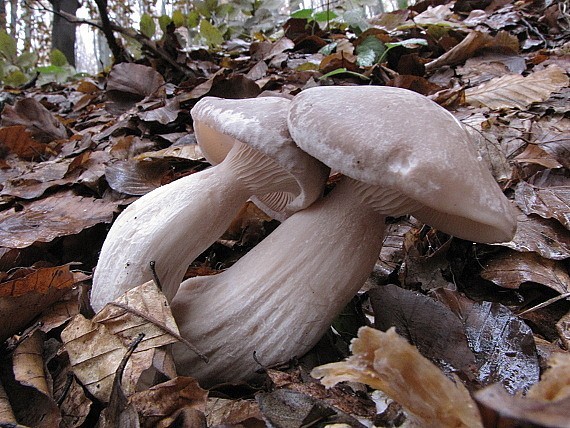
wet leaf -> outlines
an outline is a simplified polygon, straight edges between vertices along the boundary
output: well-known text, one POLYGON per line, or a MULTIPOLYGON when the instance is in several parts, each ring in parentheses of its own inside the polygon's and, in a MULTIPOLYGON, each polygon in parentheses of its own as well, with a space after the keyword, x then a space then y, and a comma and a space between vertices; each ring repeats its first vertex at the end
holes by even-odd
POLYGON ((475 356, 469 347, 463 324, 459 318, 446 306, 442 303, 426 296, 394 285, 388 285, 373 288, 369 293, 374 314, 374 327, 385 332, 391 327, 395 327, 398 333, 419 349, 423 356, 433 361, 442 362, 444 366, 450 366, 457 371, 464 371, 470 376, 470 372, 475 362, 475 356))
POLYGON ((490 302, 474 302, 456 292, 441 289, 436 291, 437 298, 451 308, 464 324, 468 342, 470 347, 476 355, 478 369, 475 374, 480 384, 487 385, 496 382, 502 383, 509 392, 525 390, 539 380, 539 364, 532 331, 521 319, 516 316, 506 307, 498 303, 490 302))
POLYGON ((420 354, 418 350, 397 334, 393 328, 383 332, 367 327, 362 327, 359 331, 358 338, 352 341, 351 348, 353 355, 343 362, 327 364, 313 369, 311 375, 321 379, 322 384, 330 387, 341 381, 362 382, 385 393, 404 407, 416 422, 422 426, 482 427, 479 414, 467 390, 460 382, 449 379, 433 364, 420 354))
POLYGON ((543 70, 535 72, 525 77, 518 75, 508 75, 493 79, 475 88, 467 89, 465 93, 467 103, 474 105, 483 105, 495 110, 510 108, 524 109, 533 103, 546 100, 553 93, 568 85, 569 80, 565 72, 558 66, 553 65, 543 70))
POLYGON ((164 159, 149 160, 136 161, 119 161, 107 166, 105 170, 105 176, 111 188, 116 191, 130 195, 141 196, 159 187, 163 184, 163 179, 170 169, 168 161, 164 159))
POLYGON ((510 425, 503 426, 521 426, 525 425, 556 427, 566 427, 570 418, 570 353, 555 353, 548 362, 549 367, 541 380, 530 389, 525 397, 510 395, 498 385, 493 385, 477 392, 475 396, 484 419, 490 423, 495 424, 509 421, 510 425))

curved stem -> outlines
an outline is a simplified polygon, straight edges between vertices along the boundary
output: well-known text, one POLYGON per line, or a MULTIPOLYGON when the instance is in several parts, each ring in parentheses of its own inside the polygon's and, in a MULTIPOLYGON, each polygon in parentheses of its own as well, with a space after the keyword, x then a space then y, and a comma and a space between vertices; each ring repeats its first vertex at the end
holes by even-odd
POLYGON ((180 179, 154 190, 140 198, 123 211, 111 228, 103 245, 94 276, 91 294, 91 303, 94 310, 98 311, 106 304, 130 289, 154 278, 149 263, 154 260, 157 275, 160 280, 163 292, 169 301, 173 298, 189 264, 223 234, 243 204, 251 194, 223 164, 180 179))
POLYGON ((180 329, 182 336, 194 343, 210 358, 210 364, 205 364, 182 347, 174 344, 174 355, 180 373, 192 375, 206 384, 250 378, 259 367, 253 358, 254 350, 259 361, 268 366, 302 355, 314 345, 330 325, 332 321, 362 286, 372 269, 380 251, 384 227, 384 217, 365 204, 351 181, 343 181, 326 197, 287 219, 264 240, 225 272, 209 277, 196 277, 184 282, 172 302, 172 310, 180 329))

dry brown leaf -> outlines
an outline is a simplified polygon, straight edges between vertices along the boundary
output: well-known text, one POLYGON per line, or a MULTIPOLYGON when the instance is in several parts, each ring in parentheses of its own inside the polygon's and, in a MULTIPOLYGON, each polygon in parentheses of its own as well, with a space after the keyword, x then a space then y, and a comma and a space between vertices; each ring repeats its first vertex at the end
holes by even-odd
POLYGON ((520 164, 534 164, 553 169, 562 167, 562 165, 556 158, 552 157, 544 150, 538 145, 533 144, 529 144, 522 153, 518 154, 513 160, 520 164))
POLYGON ((7 424, 13 424, 17 423, 17 421, 13 411, 7 395, 1 382, 0 383, 0 422, 7 424))
POLYGON ((107 79, 106 89, 107 93, 114 101, 118 101, 116 98, 126 101, 130 98, 133 105, 136 98, 139 101, 146 97, 153 96, 160 98, 165 96, 165 81, 161 74, 151 67, 139 64, 129 63, 120 63, 113 67, 107 79))
POLYGON ((566 349, 570 349, 570 312, 568 312, 561 318, 560 318, 556 324, 556 329, 557 331, 563 346, 566 349))
POLYGON ((139 415, 142 427, 172 426, 172 424, 182 409, 192 409, 197 410, 203 413, 206 409, 206 403, 208 392, 200 387, 197 381, 189 377, 178 377, 169 381, 153 386, 147 390, 135 393, 129 399, 130 403, 133 404, 139 415))
POLYGON ((485 266, 481 273, 481 277, 505 288, 518 289, 523 282, 532 282, 545 285, 561 294, 564 294, 570 291, 570 277, 563 263, 553 260, 545 259, 534 253, 524 253, 509 251, 491 259, 485 266))
POLYGON ((20 209, 11 209, 0 212, 0 246, 11 248, 25 248, 36 242, 50 242, 58 237, 77 234, 83 230, 101 223, 111 223, 117 204, 98 199, 77 195, 71 190, 66 190, 46 197, 42 199, 22 203, 20 209))
MULTIPOLYGON (((104 325, 92 322, 81 315, 77 315, 60 334, 70 360, 74 374, 88 391, 101 401, 108 402, 111 394, 115 373, 127 349, 119 338, 110 333, 104 325)), ((133 370, 133 364, 131 360, 127 363, 126 373, 133 370)), ((129 388, 132 393, 134 390, 134 385, 130 383, 129 388)))
POLYGON ((416 348, 410 345, 391 328, 386 333, 367 327, 359 329, 358 338, 353 340, 351 347, 353 355, 343 362, 329 364, 312 369, 312 376, 322 378, 321 382, 329 387, 343 381, 361 382, 384 392, 391 398, 403 405, 419 426, 426 427, 483 427, 475 404, 463 385, 448 378, 434 365, 420 354, 416 348))
POLYGON ((135 355, 147 350, 151 350, 158 347, 178 342, 169 332, 179 335, 178 328, 165 297, 159 290, 152 280, 128 291, 113 302, 107 305, 91 320, 105 326, 110 333, 118 337, 122 342, 124 346, 128 346, 140 333, 144 333, 144 338, 137 347, 135 355))
POLYGON ((12 153, 25 160, 39 160, 45 154, 48 147, 47 145, 40 143, 33 139, 31 134, 29 133, 24 125, 15 125, 11 126, 7 126, 0 129, 0 144, 5 147, 6 151, 2 156, 3 158, 7 153, 12 153))
POLYGON ((508 108, 517 108, 523 110, 533 103, 544 101, 549 98, 552 93, 558 91, 564 87, 568 86, 569 80, 564 70, 556 65, 552 65, 547 68, 533 73, 528 76, 524 77, 517 74, 513 75, 508 75, 493 79, 485 83, 474 88, 467 89, 465 93, 467 103, 478 106, 483 105, 488 107, 493 110, 498 110, 508 108))
POLYGON ((63 266, 37 269, 24 277, 5 282, 0 285, 0 312, 2 316, 0 323, 0 341, 1 341, 25 328, 33 319, 60 299, 81 279, 70 272, 68 264, 63 266))
POLYGON ((432 61, 426 64, 426 71, 432 71, 444 65, 454 65, 459 64, 474 56, 476 52, 482 49, 491 47, 504 49, 516 52, 519 44, 517 38, 503 31, 500 32, 494 37, 489 34, 478 31, 473 31, 466 36, 462 41, 444 54, 432 61))
POLYGON ((48 143, 57 140, 66 139, 68 136, 67 130, 63 124, 48 110, 43 105, 33 98, 25 98, 17 101, 13 106, 6 104, 2 112, 2 118, 1 122, 2 126, 23 125, 38 143, 48 143))
POLYGON ((527 216, 517 208, 518 213, 517 220, 517 230, 513 239, 510 242, 498 244, 523 252, 535 252, 545 258, 555 260, 562 260, 570 257, 570 241, 568 238, 568 231, 559 223, 551 219, 545 219, 533 214, 527 216))
POLYGON ((46 379, 46 374, 44 368, 42 353, 43 353, 43 334, 37 331, 20 343, 13 353, 13 367, 15 379, 23 385, 30 386, 45 395, 51 398, 51 392, 46 379))
POLYGON ((66 370, 60 373, 61 378, 54 378, 54 395, 58 400, 60 410, 62 418, 60 428, 74 428, 82 426, 92 407, 92 402, 88 399, 82 386, 77 381, 70 371, 66 370))
POLYGON ((207 402, 206 414, 208 426, 229 425, 237 425, 249 419, 255 419, 262 420, 262 418, 259 406, 256 402, 247 400, 234 400, 219 398, 210 398, 207 402))
POLYGON ((554 353, 548 361, 548 368, 542 376, 541 380, 530 388, 527 394, 527 398, 549 401, 557 401, 570 398, 570 353, 558 352, 560 353, 554 353))
POLYGON ((554 218, 570 230, 570 186, 562 186, 543 188, 539 188, 531 185, 525 182, 520 182, 515 189, 515 201, 525 214, 537 214, 544 218, 554 218))

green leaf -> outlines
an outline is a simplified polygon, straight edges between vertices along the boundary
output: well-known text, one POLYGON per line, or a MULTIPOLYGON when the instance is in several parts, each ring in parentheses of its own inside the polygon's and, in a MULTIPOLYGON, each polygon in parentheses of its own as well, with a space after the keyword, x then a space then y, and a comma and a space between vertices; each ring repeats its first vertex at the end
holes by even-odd
POLYGON ((154 20, 150 15, 145 13, 141 16, 140 23, 140 30, 143 35, 150 39, 151 38, 155 35, 156 30, 156 26, 154 20))
POLYGON ((0 54, 7 60, 12 63, 14 62, 17 56, 17 45, 15 40, 4 30, 0 30, 0 54))
POLYGON ((328 10, 325 11, 322 11, 314 14, 314 20, 318 22, 328 22, 338 17, 339 16, 332 11, 328 10))
POLYGON ((184 26, 185 21, 185 17, 183 13, 179 10, 175 10, 172 15, 172 20, 177 28, 184 26))
POLYGON ((370 80, 370 78, 362 74, 350 71, 349 71, 345 68, 338 68, 320 77, 319 80, 323 80, 330 77, 341 74, 346 74, 354 76, 359 78, 363 80, 370 80))
POLYGON ((25 74, 21 71, 19 70, 15 70, 4 77, 4 83, 8 85, 16 87, 24 84, 27 83, 28 79, 25 74))
POLYGON ((187 24, 188 28, 194 28, 198 26, 200 22, 200 17, 201 19, 199 12, 196 10, 192 10, 188 15, 187 20, 187 24))
POLYGON ((213 47, 220 46, 224 41, 222 33, 214 26, 208 21, 204 19, 200 23, 200 31, 199 29, 200 34, 205 40, 208 45, 213 47))
POLYGON ((375 64, 382 56, 386 49, 383 43, 379 39, 374 36, 368 36, 356 47, 355 51, 357 58, 357 65, 364 67, 369 67, 375 64))
POLYGON ((426 46, 428 45, 428 41, 422 38, 409 38, 411 39, 403 40, 398 42, 394 42, 386 43, 387 48, 392 48, 398 46, 402 46, 406 48, 413 48, 419 45, 426 46))
POLYGON ((51 65, 58 67, 62 67, 66 65, 68 65, 68 61, 65 55, 65 54, 58 49, 53 49, 50 54, 50 61, 51 65))
POLYGON ((172 22, 172 20, 169 16, 165 15, 161 15, 158 19, 160 29, 161 29, 163 33, 166 33, 167 26, 172 22))
POLYGON ((292 18, 307 19, 311 19, 313 16, 313 9, 301 9, 292 13, 291 16, 292 18))
POLYGON ((318 53, 323 54, 321 55, 327 56, 333 53, 336 48, 338 44, 337 42, 333 42, 324 46, 320 49, 319 49, 318 53))

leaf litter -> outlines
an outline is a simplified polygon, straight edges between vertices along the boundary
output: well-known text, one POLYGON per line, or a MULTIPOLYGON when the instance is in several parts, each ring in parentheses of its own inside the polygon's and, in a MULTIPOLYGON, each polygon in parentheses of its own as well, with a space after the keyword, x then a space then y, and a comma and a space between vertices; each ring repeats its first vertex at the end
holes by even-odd
MULTIPOLYGON (((543 426, 566 426, 568 419, 568 352, 570 344, 568 185, 568 75, 570 64, 564 10, 527 3, 473 7, 471 2, 460 0, 433 8, 423 1, 407 9, 374 17, 357 37, 342 31, 328 32, 295 17, 284 24, 284 38, 251 42, 241 55, 230 57, 204 50, 179 55, 180 64, 192 70, 183 81, 164 66, 154 68, 159 61, 115 65, 110 73, 79 81, 27 89, 9 89, 13 100, 3 107, 0 125, 0 293, 2 347, 0 365, 0 422, 38 426, 119 426, 121 422, 135 426, 308 426, 337 422, 355 426, 394 426, 406 422, 429 426, 492 426, 496 421, 543 426), (415 90, 441 103, 465 123, 500 185, 519 208, 518 231, 513 241, 492 246, 463 242, 422 226, 412 218, 389 219, 385 244, 373 274, 337 326, 306 356, 283 367, 263 368, 265 384, 222 385, 204 391, 192 378, 178 377, 168 347, 180 338, 165 301, 153 284, 146 284, 93 317, 88 304, 88 283, 108 227, 125 205, 158 186, 208 167, 195 145, 189 110, 204 95, 232 98, 255 97, 262 93, 291 97, 303 88, 324 84, 346 85, 363 84, 392 85, 415 90), (328 385, 348 380, 327 391, 310 373, 328 385)), ((263 213, 244 208, 229 232, 189 266, 187 276, 211 274, 228 267, 276 227, 263 213)))

